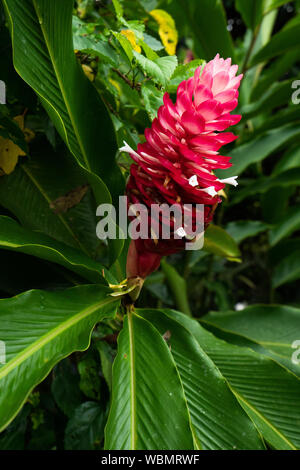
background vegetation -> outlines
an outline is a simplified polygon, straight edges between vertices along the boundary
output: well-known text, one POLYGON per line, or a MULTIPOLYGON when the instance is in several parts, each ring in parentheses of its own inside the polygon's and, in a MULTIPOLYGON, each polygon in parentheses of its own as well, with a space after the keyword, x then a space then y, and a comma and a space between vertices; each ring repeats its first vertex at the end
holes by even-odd
MULTIPOLYGON (((22 5, 14 0, 3 0, 0 9, 0 78, 7 86, 7 104, 0 106, 0 298, 0 340, 12 341, 9 362, 39 336, 45 335, 71 315, 100 301, 99 308, 80 330, 71 328, 58 338, 53 356, 46 350, 24 367, 14 365, 7 374, 0 363, 0 449, 101 449, 104 445, 104 430, 111 402, 112 371, 122 319, 117 297, 106 307, 103 273, 112 284, 123 281, 126 250, 119 241, 109 248, 95 237, 97 204, 114 200, 123 193, 131 159, 117 150, 125 140, 134 148, 155 115, 166 89, 174 97, 178 83, 192 75, 198 65, 216 56, 231 57, 245 75, 241 86, 239 111, 244 117, 237 127, 238 141, 225 152, 232 157, 233 168, 222 172, 223 177, 239 174, 239 187, 227 192, 207 233, 204 251, 176 254, 163 262, 160 270, 148 277, 136 306, 141 309, 133 324, 141 343, 141 363, 136 372, 147 385, 149 377, 143 377, 143 365, 158 381, 167 372, 159 360, 169 361, 168 354, 148 327, 164 334, 172 329, 172 352, 186 389, 194 391, 187 398, 194 429, 193 440, 202 448, 263 448, 292 449, 300 447, 299 362, 291 360, 295 341, 300 339, 300 205, 300 94, 294 80, 300 80, 300 2, 275 0, 162 0, 77 0, 73 12, 73 49, 66 24, 68 4, 51 12, 57 28, 43 43, 39 31, 52 31, 41 13, 40 23, 33 18, 33 6, 43 12, 45 0, 25 0, 22 5), (218 389, 229 415, 221 418, 218 400, 206 409, 206 398, 210 399, 218 389), (193 383, 207 370, 218 367, 203 383, 193 383), (205 352, 204 362, 194 363, 200 345, 205 352), (224 375, 233 393, 214 382, 224 380, 224 375), (157 355, 144 347, 152 341, 157 355), (64 293, 76 285, 76 296, 64 293), (190 316, 200 319, 201 328, 191 321, 190 316), (89 333, 96 322, 89 349, 89 333), (158 317, 151 308, 166 312, 158 317), (192 379, 184 372, 193 367, 192 379), (168 309, 176 309, 186 314, 181 316, 168 309), (50 358, 50 368, 40 364, 50 358), (221 430, 216 423, 219 419, 225 424, 221 430), (23 390, 16 384, 25 381, 23 390)), ((128 395, 126 373, 118 360, 115 367, 115 393, 106 439, 109 448, 131 448, 121 425, 126 426, 128 395), (117 409, 123 398, 124 410, 117 409)), ((161 440, 155 434, 136 444, 141 448, 190 448, 191 444, 184 417, 169 423, 161 440)), ((156 388, 158 404, 171 410, 181 392, 170 384, 164 395, 156 388)), ((148 398, 140 389, 141 400, 148 398)))

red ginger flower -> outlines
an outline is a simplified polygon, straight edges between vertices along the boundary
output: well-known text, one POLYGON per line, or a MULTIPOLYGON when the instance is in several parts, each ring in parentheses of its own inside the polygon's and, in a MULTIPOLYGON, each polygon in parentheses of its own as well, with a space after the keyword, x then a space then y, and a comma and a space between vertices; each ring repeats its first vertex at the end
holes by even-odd
MULTIPOLYGON (((119 150, 129 153, 134 161, 130 169, 130 177, 126 188, 129 204, 141 203, 150 208, 152 204, 204 204, 204 228, 211 222, 215 208, 221 200, 217 193, 225 187, 225 183, 237 185, 236 177, 220 180, 212 173, 217 169, 225 169, 231 167, 230 157, 219 155, 219 151, 222 146, 234 141, 237 137, 232 132, 223 132, 229 127, 238 123, 242 116, 229 114, 238 105, 238 89, 243 75, 236 76, 238 65, 231 65, 231 58, 225 60, 217 55, 214 59, 205 65, 201 72, 201 67, 196 69, 194 76, 180 84, 177 91, 177 99, 174 105, 167 92, 163 97, 164 104, 159 108, 157 117, 153 121, 151 128, 145 130, 146 143, 138 144, 137 151, 132 150, 124 141, 125 146, 119 150)), ((174 239, 174 232, 169 241, 149 235, 149 239, 132 240, 128 253, 127 276, 144 278, 158 268, 162 256, 171 254, 183 249, 185 245, 185 239, 174 239)))

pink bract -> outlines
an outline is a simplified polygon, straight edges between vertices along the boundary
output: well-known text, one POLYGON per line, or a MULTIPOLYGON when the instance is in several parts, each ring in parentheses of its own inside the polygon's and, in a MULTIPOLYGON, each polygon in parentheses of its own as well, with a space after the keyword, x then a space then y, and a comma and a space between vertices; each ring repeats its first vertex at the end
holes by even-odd
MULTIPOLYGON (((146 142, 138 145, 136 152, 126 144, 121 150, 129 153, 134 161, 130 170, 130 177, 126 188, 129 204, 142 203, 150 208, 151 204, 203 204, 205 212, 205 228, 211 222, 215 208, 221 200, 217 193, 224 188, 226 183, 237 185, 236 177, 220 180, 214 174, 214 170, 231 167, 230 157, 218 154, 221 147, 234 141, 237 137, 231 132, 223 132, 240 121, 241 115, 230 114, 238 104, 238 89, 243 75, 237 75, 238 65, 231 65, 231 59, 220 58, 219 54, 203 67, 196 68, 194 76, 178 85, 176 104, 174 104, 166 92, 163 99, 164 103, 159 109, 150 129, 145 130, 146 142)), ((184 249, 185 239, 162 240, 159 236, 152 238, 150 233, 148 241, 140 239, 131 242, 128 259, 128 277, 137 276, 144 278, 159 266, 159 261, 162 256, 171 254, 184 249)))

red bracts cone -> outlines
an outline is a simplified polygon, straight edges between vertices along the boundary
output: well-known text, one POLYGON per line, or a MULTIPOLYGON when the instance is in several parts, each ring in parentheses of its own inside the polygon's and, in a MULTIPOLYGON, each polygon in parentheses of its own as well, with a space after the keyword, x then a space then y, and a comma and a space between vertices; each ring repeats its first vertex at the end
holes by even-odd
MULTIPOLYGON (((224 60, 217 55, 215 59, 206 64, 202 71, 200 66, 195 72, 193 77, 179 85, 175 105, 166 92, 164 96, 164 104, 159 109, 150 129, 145 130, 146 142, 138 145, 136 152, 126 144, 121 150, 129 153, 134 161, 130 170, 130 176, 127 187, 128 204, 141 203, 150 208, 152 204, 204 204, 204 228, 211 222, 215 206, 222 201, 217 193, 225 187, 225 183, 237 185, 236 177, 220 180, 214 174, 215 169, 225 169, 230 167, 230 157, 220 155, 219 151, 222 146, 234 141, 236 137, 232 132, 223 132, 229 127, 238 123, 242 116, 230 114, 238 105, 238 90, 242 75, 236 76, 238 65, 231 65, 231 59, 224 60)), ((128 276, 139 276, 143 278, 159 267, 160 257, 182 250, 185 245, 185 231, 181 231, 182 239, 174 239, 174 232, 169 240, 162 239, 159 233, 154 234, 149 229, 149 239, 132 240, 128 258, 128 276)), ((158 222, 163 225, 163 219, 158 222)))

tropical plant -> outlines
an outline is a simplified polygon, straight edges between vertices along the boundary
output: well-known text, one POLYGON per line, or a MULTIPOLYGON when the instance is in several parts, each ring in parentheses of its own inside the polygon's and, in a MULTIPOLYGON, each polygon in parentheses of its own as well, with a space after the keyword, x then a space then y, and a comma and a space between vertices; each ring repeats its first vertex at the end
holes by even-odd
MULTIPOLYGON (((192 450, 267 449, 288 450, 300 448, 300 302, 297 281, 300 277, 300 215, 299 204, 300 156, 300 95, 300 2, 276 0, 85 0, 2 0, 0 78, 6 86, 6 104, 0 104, 0 257, 2 269, 0 291, 0 449, 41 449, 192 450), (99 240, 96 235, 99 218, 95 213, 100 204, 117 204, 126 189, 131 199, 139 187, 154 188, 153 201, 162 196, 172 178, 180 184, 188 202, 203 173, 188 173, 190 185, 168 166, 163 175, 166 184, 158 191, 159 177, 147 181, 147 172, 165 164, 166 151, 160 142, 159 162, 147 161, 144 131, 152 126, 154 141, 157 112, 160 127, 180 124, 175 133, 193 134, 195 148, 214 150, 227 143, 226 152, 231 158, 232 168, 225 157, 212 157, 206 169, 210 183, 202 185, 210 190, 199 201, 214 208, 206 213, 204 248, 188 251, 163 245, 157 255, 156 242, 132 247, 116 225, 117 240, 99 240), (213 117, 193 111, 193 97, 180 117, 166 119, 163 103, 171 109, 176 99, 185 102, 186 82, 195 83, 212 70, 213 79, 220 70, 223 76, 211 91, 209 112, 219 112, 213 117), (231 113, 241 77, 236 82, 229 62, 219 62, 218 54, 238 65, 242 78, 238 111, 241 121, 231 113), (239 187, 229 190, 225 183, 234 175, 239 175, 239 187), (234 123, 237 139, 233 144, 232 133, 221 133, 234 123), (132 156, 146 172, 137 172, 132 156), (229 82, 227 95, 218 98, 229 82)), ((172 186, 170 193, 176 201, 176 192, 172 186)))

